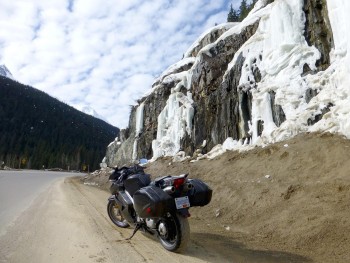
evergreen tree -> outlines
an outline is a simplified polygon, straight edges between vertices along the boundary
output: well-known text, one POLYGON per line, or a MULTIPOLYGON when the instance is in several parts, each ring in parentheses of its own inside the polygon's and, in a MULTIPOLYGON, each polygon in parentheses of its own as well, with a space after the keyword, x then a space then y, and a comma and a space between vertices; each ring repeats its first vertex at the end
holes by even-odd
POLYGON ((239 20, 239 15, 238 15, 236 10, 234 9, 233 8, 231 3, 229 14, 228 12, 227 21, 228 22, 238 22, 239 20))
POLYGON ((228 22, 235 22, 234 19, 234 11, 231 3, 229 14, 228 12, 227 21, 228 22))
POLYGON ((119 129, 108 124, 103 121, 78 111, 71 107, 51 97, 43 92, 31 87, 23 85, 10 79, 0 76, 0 164, 4 161, 6 166, 17 168, 41 169, 44 165, 45 168, 62 168, 79 169, 83 163, 88 166, 90 170, 99 168, 99 164, 105 154, 106 147, 119 133, 119 129))
POLYGON ((249 6, 249 11, 251 11, 254 7, 256 3, 258 0, 252 0, 251 4, 249 6))
POLYGON ((234 21, 232 22, 239 22, 239 15, 238 11, 234 9, 233 11, 233 15, 234 21))
POLYGON ((248 7, 247 2, 246 0, 242 0, 239 10, 240 15, 239 16, 239 21, 241 21, 248 15, 249 11, 250 11, 248 7))

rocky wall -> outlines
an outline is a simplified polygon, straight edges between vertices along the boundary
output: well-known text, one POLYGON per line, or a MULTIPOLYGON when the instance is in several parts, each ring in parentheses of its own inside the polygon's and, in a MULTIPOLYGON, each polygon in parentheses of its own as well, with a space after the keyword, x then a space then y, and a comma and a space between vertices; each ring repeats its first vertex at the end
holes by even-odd
POLYGON ((221 143, 228 137, 235 139, 248 138, 248 122, 251 117, 251 92, 239 89, 239 82, 244 61, 244 57, 240 55, 231 71, 224 77, 228 64, 232 61, 233 57, 245 42, 256 32, 259 22, 257 22, 252 25, 247 27, 238 34, 227 37, 209 50, 210 55, 203 53, 200 61, 193 70, 192 85, 192 89, 195 108, 192 143, 194 148, 199 148, 205 139, 207 143, 207 147, 204 151, 210 150, 215 145, 221 143))
MULTIPOLYGON (((330 52, 333 47, 334 49, 333 35, 328 15, 327 4, 327 0, 304 0, 304 11, 306 20, 305 23, 305 31, 304 35, 306 40, 310 46, 314 45, 321 53, 321 57, 318 61, 316 67, 317 65, 318 70, 324 70, 328 68, 330 64, 330 52)), ((303 70, 307 72, 311 70, 307 69, 303 70)))
MULTIPOLYGON (((164 108, 173 88, 181 81, 177 79, 164 81, 169 75, 190 71, 192 75, 190 84, 195 112, 193 120, 192 131, 184 136, 181 141, 181 150, 185 151, 187 155, 192 155, 197 149, 201 149, 203 153, 210 151, 215 145, 223 143, 229 136, 236 140, 250 140, 249 126, 252 118, 252 90, 256 84, 260 82, 262 77, 258 67, 251 69, 255 78, 251 80, 251 87, 239 87, 242 69, 245 63, 244 55, 238 53, 243 44, 254 35, 259 25, 259 20, 254 23, 245 28, 239 33, 229 36, 217 42, 204 53, 202 48, 215 41, 228 29, 222 29, 214 30, 199 41, 197 46, 187 52, 187 57, 193 56, 197 57, 196 63, 183 65, 157 79, 153 86, 153 92, 148 96, 140 99, 139 103, 144 103, 143 122, 143 128, 139 135, 135 133, 136 107, 132 107, 128 129, 121 131, 120 145, 115 145, 107 151, 107 158, 109 166, 126 164, 132 161, 133 152, 135 140, 137 140, 136 155, 137 159, 144 158, 150 159, 153 155, 152 150, 152 141, 157 137, 158 117, 160 113, 164 108), (228 66, 236 54, 235 65, 227 72, 228 66), (203 149, 203 141, 207 142, 203 149)), ((329 21, 326 0, 304 0, 305 24, 305 38, 309 45, 313 45, 321 52, 321 57, 317 63, 317 71, 325 70, 330 64, 330 51, 334 45, 332 32, 329 21)), ((282 106, 275 103, 275 92, 269 92, 272 116, 274 122, 278 128, 286 119, 282 106)), ((308 101, 318 93, 314 90, 308 89, 305 96, 308 101)), ((262 133, 265 124, 261 121, 258 125, 258 136, 262 133)), ((304 75, 313 73, 308 66, 304 66, 304 75)), ((186 94, 187 90, 184 86, 180 91, 186 94)), ((315 122, 311 119, 310 125, 315 122)), ((257 65, 253 60, 252 65, 257 65)), ((266 1, 267 4, 274 1, 266 1)))

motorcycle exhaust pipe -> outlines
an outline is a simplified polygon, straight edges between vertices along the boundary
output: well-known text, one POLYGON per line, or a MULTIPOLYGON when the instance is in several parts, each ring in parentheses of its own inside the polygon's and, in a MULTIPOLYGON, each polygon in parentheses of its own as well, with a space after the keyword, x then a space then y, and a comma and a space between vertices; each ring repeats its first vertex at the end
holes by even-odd
POLYGON ((189 183, 188 183, 186 184, 185 184, 183 189, 184 189, 185 192, 191 190, 193 188, 193 184, 189 183))
POLYGON ((171 194, 175 193, 175 187, 173 186, 168 186, 166 187, 162 190, 169 194, 171 194))

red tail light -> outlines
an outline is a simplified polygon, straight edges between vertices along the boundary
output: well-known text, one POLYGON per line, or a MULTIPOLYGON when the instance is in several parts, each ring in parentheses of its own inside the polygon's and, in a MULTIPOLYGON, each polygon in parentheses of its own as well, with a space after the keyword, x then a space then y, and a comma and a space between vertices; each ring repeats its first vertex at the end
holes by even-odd
POLYGON ((176 178, 178 179, 174 179, 173 186, 177 189, 182 185, 184 184, 185 180, 185 178, 176 178))

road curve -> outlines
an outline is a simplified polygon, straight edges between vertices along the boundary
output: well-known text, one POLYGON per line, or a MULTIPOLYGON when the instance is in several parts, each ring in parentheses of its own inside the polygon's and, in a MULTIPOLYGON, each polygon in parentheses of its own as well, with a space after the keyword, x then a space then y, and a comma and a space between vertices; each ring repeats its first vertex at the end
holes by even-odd
POLYGON ((61 178, 72 176, 83 175, 78 173, 56 172, 33 170, 0 170, 0 236, 4 234, 8 225, 18 217, 21 213, 27 209, 39 194, 49 187, 52 183, 61 178))

